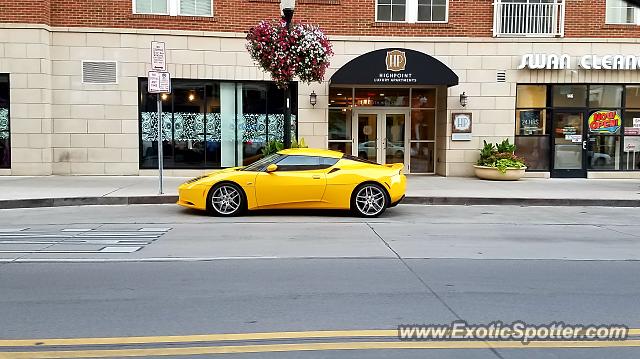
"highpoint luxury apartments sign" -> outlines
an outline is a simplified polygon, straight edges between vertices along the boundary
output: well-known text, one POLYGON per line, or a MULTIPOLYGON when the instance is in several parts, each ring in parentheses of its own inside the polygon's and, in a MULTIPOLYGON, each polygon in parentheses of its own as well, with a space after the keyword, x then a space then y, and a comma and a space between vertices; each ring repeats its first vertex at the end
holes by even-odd
POLYGON ((614 54, 598 55, 590 54, 579 57, 575 57, 565 54, 523 54, 518 69, 547 69, 551 70, 570 69, 601 70, 635 70, 640 69, 640 57, 633 55, 624 55, 614 54))

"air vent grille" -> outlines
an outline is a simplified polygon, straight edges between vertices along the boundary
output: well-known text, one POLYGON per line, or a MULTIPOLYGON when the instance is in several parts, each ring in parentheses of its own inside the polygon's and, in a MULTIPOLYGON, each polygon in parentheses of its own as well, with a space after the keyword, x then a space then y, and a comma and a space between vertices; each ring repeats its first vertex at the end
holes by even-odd
POLYGON ((506 82, 506 71, 502 70, 498 70, 500 71, 497 71, 497 75, 496 80, 498 82, 506 82))
POLYGON ((82 61, 82 82, 89 84, 117 84, 117 62, 113 61, 82 61))

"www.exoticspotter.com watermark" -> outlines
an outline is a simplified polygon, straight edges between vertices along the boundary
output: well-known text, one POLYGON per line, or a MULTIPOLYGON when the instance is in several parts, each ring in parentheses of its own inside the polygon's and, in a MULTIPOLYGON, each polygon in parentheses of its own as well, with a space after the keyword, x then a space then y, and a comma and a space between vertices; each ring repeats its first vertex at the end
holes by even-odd
POLYGON ((532 341, 577 340, 623 340, 628 338, 629 328, 623 325, 597 325, 567 324, 563 322, 553 322, 548 324, 536 325, 528 324, 522 321, 518 321, 508 324, 499 321, 495 321, 488 324, 470 324, 461 320, 446 324, 420 325, 398 325, 398 336, 401 341, 444 340, 485 340, 508 341, 519 341, 526 345, 532 341))

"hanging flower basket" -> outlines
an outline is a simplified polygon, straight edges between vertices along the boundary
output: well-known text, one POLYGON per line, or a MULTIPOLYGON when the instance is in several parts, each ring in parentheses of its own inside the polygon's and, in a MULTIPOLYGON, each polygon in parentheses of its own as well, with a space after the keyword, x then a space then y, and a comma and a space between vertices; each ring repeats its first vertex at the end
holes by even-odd
POLYGON ((247 49, 252 59, 265 71, 269 73, 279 88, 284 89, 293 78, 297 76, 300 81, 306 83, 321 82, 329 65, 329 60, 333 53, 331 44, 326 36, 319 27, 309 24, 293 23, 288 30, 285 21, 262 21, 256 26, 250 29, 247 36, 247 49))

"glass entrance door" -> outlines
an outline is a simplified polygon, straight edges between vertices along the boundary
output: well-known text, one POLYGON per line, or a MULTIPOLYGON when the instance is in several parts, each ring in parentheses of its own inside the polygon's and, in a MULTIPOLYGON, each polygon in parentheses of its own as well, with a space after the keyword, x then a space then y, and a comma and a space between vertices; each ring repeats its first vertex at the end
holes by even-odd
POLYGON ((378 136, 378 113, 357 113, 357 121, 354 122, 357 124, 357 131, 353 132, 357 134, 356 139, 357 147, 353 150, 358 151, 354 155, 366 160, 377 162, 379 159, 379 149, 380 147, 379 142, 380 140, 378 136))
POLYGON ((386 135, 383 141, 384 156, 385 158, 384 163, 405 163, 405 147, 406 149, 405 140, 405 133, 407 118, 404 113, 393 113, 387 112, 385 115, 385 129, 386 135))
POLYGON ((407 163, 406 158, 407 154, 406 147, 407 137, 408 111, 396 110, 359 110, 354 112, 354 117, 352 133, 356 134, 354 141, 356 144, 353 149, 353 155, 366 160, 377 162, 382 164, 389 163, 407 163))
POLYGON ((584 127, 584 112, 580 111, 558 111, 553 114, 553 151, 552 156, 553 160, 552 177, 565 177, 586 178, 586 142, 584 127))

